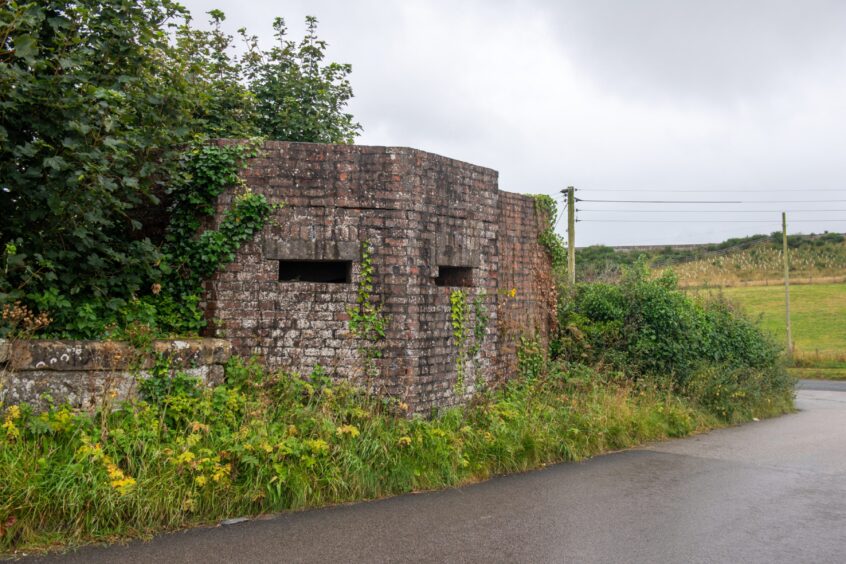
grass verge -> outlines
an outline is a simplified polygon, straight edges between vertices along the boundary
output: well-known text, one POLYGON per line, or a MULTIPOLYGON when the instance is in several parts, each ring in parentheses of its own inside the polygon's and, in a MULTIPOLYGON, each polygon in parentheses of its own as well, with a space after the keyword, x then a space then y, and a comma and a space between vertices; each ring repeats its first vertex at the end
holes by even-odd
MULTIPOLYGON (((818 284, 820 285, 791 286, 791 311, 792 333, 795 347, 793 357, 789 362, 789 371, 795 378, 846 379, 846 318, 846 284, 818 284)), ((724 295, 738 302, 746 312, 761 319, 761 328, 780 342, 784 342, 786 338, 786 329, 783 286, 771 287, 727 288, 720 290, 724 295)), ((701 290, 701 292, 713 292, 713 290, 701 290)))
POLYGON ((253 515, 367 499, 471 483, 498 474, 518 472, 561 461, 572 461, 654 440, 687 435, 731 423, 783 413, 792 409, 792 391, 752 395, 723 381, 699 387, 696 398, 683 398, 653 384, 603 376, 584 366, 554 367, 540 376, 518 379, 495 390, 480 393, 469 405, 445 410, 431 418, 409 417, 403 402, 369 397, 346 385, 333 384, 319 371, 307 379, 283 374, 268 375, 254 365, 231 364, 225 385, 209 390, 183 375, 154 377, 142 386, 146 401, 131 402, 110 413, 76 414, 62 407, 36 414, 25 406, 6 407, 0 438, 0 552, 42 550, 139 537, 242 515, 253 515))
MULTIPOLYGON (((822 284, 791 287, 791 312, 792 334, 798 354, 811 357, 818 356, 823 360, 828 356, 842 356, 841 360, 846 364, 846 284, 822 284)), ((725 295, 737 301, 751 314, 761 316, 761 327, 783 343, 786 336, 786 329, 783 287, 751 287, 747 288, 727 288, 723 290, 725 295)))
POLYGON ((787 370, 793 378, 800 379, 835 380, 846 380, 846 367, 842 368, 830 368, 796 367, 792 367, 787 370))

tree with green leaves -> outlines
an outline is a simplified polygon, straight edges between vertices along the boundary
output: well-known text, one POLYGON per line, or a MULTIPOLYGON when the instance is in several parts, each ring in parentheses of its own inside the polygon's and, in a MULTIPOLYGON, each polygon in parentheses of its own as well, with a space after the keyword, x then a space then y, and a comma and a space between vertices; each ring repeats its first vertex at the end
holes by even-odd
POLYGON ((287 31, 284 19, 276 18, 273 25, 278 44, 265 53, 257 48, 256 38, 242 33, 250 49, 244 61, 249 87, 257 101, 257 124, 261 134, 270 138, 325 143, 351 143, 362 128, 345 109, 353 94, 347 75, 352 71, 349 64, 323 63, 327 43, 317 38, 317 18, 306 17, 307 33, 299 43, 286 39, 287 31))
POLYGON ((0 291, 28 299, 38 310, 50 312, 59 323, 73 323, 73 305, 86 300, 98 300, 110 307, 119 307, 123 297, 139 292, 154 277, 159 251, 141 233, 142 226, 131 211, 155 198, 156 185, 168 181, 180 144, 190 141, 195 100, 185 72, 185 63, 168 37, 166 23, 184 15, 182 7, 168 0, 146 2, 79 0, 73 2, 44 0, 30 3, 8 2, 0 8, 0 207, 3 211, 0 239, 6 245, 7 263, 0 291))
POLYGON ((257 117, 257 99, 245 83, 243 62, 236 56, 231 54, 234 49, 233 38, 221 29, 226 16, 221 10, 211 10, 209 14, 211 30, 203 30, 193 27, 190 18, 180 27, 176 36, 176 43, 190 70, 188 77, 196 93, 197 104, 194 116, 198 122, 194 128, 212 137, 223 138, 249 138, 260 134, 256 121, 257 117))
MULTIPOLYGON (((150 236, 148 209, 168 210, 168 221, 178 216, 182 237, 193 237, 173 203, 188 201, 193 193, 215 196, 223 187, 198 187, 197 166, 191 159, 208 152, 196 149, 213 137, 245 138, 259 134, 278 139, 298 141, 351 142, 360 128, 343 110, 353 93, 346 79, 350 66, 322 62, 326 43, 316 38, 316 20, 309 18, 309 32, 299 45, 287 41, 263 54, 253 40, 244 59, 233 56, 232 37, 222 32, 223 12, 211 11, 211 30, 192 28, 190 14, 174 0, 5 0, 0 5, 0 306, 16 301, 53 318, 52 334, 89 337, 101 335, 107 325, 125 323, 128 311, 145 299, 151 308, 163 280, 176 270, 193 281, 188 258, 175 255, 177 249, 197 248, 150 236)), ((248 222, 255 228, 266 210, 260 202, 244 202, 256 221, 248 222)), ((285 32, 280 19, 275 27, 280 42, 285 32)), ((169 303, 168 312, 181 309, 180 303, 169 303)), ((173 301, 197 298, 180 293, 173 301)), ((226 153, 224 161, 238 161, 226 153)), ((180 327, 173 319, 167 325, 180 327)))

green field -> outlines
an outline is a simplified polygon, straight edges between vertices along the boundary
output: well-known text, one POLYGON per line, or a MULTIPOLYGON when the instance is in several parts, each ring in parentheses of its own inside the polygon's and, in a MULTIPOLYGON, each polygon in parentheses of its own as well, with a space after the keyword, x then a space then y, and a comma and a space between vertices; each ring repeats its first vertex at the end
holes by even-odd
MULTIPOLYGON (((795 349, 793 372, 799 377, 812 378, 846 378, 846 284, 820 284, 816 285, 797 285, 791 287, 791 312, 792 330, 795 349)), ((726 296, 739 302, 749 314, 761 317, 761 327, 783 342, 786 338, 786 329, 783 287, 767 286, 726 288, 721 290, 726 296)))

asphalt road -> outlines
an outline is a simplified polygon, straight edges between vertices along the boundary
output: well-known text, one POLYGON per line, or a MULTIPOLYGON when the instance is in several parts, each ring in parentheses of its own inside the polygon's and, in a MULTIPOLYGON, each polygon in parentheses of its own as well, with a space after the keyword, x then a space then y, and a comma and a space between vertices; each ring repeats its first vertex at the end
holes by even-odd
POLYGON ((599 457, 583 463, 557 465, 536 472, 499 478, 465 488, 392 498, 380 501, 282 515, 278 517, 209 529, 198 529, 158 537, 151 542, 104 548, 90 547, 68 555, 44 558, 48 561, 99 563, 212 562, 664 562, 846 562, 846 384, 805 384, 798 392, 799 413, 681 440, 670 441, 599 457))

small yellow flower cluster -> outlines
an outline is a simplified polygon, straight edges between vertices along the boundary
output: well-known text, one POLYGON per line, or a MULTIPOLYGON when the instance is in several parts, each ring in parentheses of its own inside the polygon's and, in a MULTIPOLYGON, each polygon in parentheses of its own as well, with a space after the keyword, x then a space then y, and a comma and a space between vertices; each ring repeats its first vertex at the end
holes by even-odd
POLYGON ((20 436, 20 431, 13 422, 20 418, 20 409, 18 405, 13 405, 8 408, 4 421, 1 427, 5 432, 7 439, 11 441, 18 439, 20 436))
POLYGON ((46 424, 55 432, 63 432, 72 429, 73 415, 67 407, 63 407, 56 412, 44 412, 38 417, 42 422, 46 424))
POLYGON ((407 436, 403 436, 398 439, 397 444, 397 445, 401 447, 405 447, 409 446, 412 442, 412 441, 411 437, 407 436))
MULTIPOLYGON (((188 449, 172 457, 173 452, 169 450, 165 453, 170 456, 169 461, 181 470, 186 470, 191 474, 195 474, 193 480, 196 485, 202 487, 209 483, 209 475, 214 484, 228 485, 231 473, 231 464, 221 462, 221 454, 225 455, 227 453, 219 453, 215 455, 211 450, 202 448, 198 450, 199 456, 189 448, 196 446, 198 435, 192 434, 183 442, 188 449)), ((261 447, 265 450, 272 447, 264 442, 261 447)), ((247 446, 252 450, 251 445, 245 445, 245 450, 247 446)))
POLYGON ((303 442, 310 449, 312 453, 317 454, 326 454, 329 450, 329 446, 327 442, 322 439, 310 439, 303 442))
POLYGON ((344 435, 348 435, 352 438, 359 436, 360 432, 356 426, 352 425, 342 425, 337 428, 336 432, 339 437, 343 437, 344 435))
MULTIPOLYGON (((370 414, 366 411, 359 407, 354 407, 350 412, 351 416, 357 419, 370 419, 370 414)), ((400 408, 405 404, 399 403, 400 408)))
POLYGON ((195 453, 190 450, 187 450, 172 458, 171 460, 175 465, 179 466, 184 465, 188 465, 195 460, 196 456, 195 453))
POLYGON ((99 442, 92 444, 87 436, 82 436, 83 445, 77 450, 77 456, 81 458, 89 458, 96 462, 102 463, 106 470, 108 475, 111 487, 123 495, 130 493, 136 484, 136 480, 130 476, 126 476, 124 472, 117 466, 109 456, 104 453, 102 447, 99 442))
POLYGON ((108 457, 104 455, 103 461, 106 467, 110 480, 110 485, 122 495, 125 495, 130 492, 137 482, 134 478, 126 476, 120 468, 111 461, 108 457))

